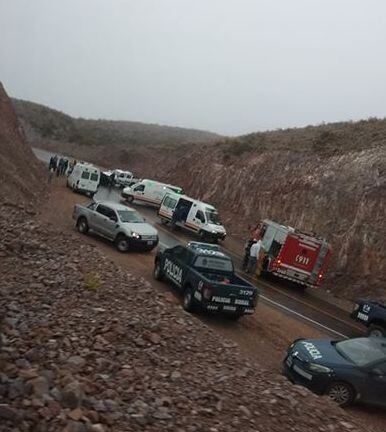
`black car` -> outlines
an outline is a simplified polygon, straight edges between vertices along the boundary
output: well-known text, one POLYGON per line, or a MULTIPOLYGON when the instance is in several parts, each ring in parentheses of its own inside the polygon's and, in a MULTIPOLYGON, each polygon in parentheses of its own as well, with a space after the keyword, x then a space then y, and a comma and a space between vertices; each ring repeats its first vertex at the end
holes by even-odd
POLYGON ((372 300, 364 300, 360 299, 362 300, 358 300, 350 317, 359 322, 367 328, 367 335, 375 337, 386 337, 386 305, 380 302, 372 300))
POLYGON ((386 338, 357 338, 342 341, 322 340, 297 340, 289 348, 283 362, 283 372, 292 382, 306 387, 318 394, 328 396, 341 406, 347 406, 356 401, 386 406, 386 338))

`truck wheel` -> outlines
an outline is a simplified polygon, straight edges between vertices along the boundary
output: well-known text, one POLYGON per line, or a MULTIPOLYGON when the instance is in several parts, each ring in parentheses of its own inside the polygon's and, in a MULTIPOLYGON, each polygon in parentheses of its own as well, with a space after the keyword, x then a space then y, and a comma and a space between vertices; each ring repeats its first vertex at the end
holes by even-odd
POLYGON ((371 324, 368 329, 367 335, 370 337, 384 337, 386 336, 386 332, 384 328, 378 325, 372 324, 371 324))
POLYGON ((123 235, 118 235, 115 241, 115 244, 118 251, 124 253, 128 251, 129 249, 129 241, 127 237, 123 235))
POLYGON ((160 265, 160 261, 158 259, 155 264, 154 270, 153 274, 155 279, 159 281, 163 281, 164 279, 163 271, 162 270, 160 265))
POLYGON ((200 239, 204 242, 207 241, 207 233, 205 231, 201 230, 199 233, 199 235, 200 239))
POLYGON ((134 199, 135 198, 131 195, 128 195, 126 199, 128 201, 126 202, 132 203, 134 199))
POLYGON ((168 223, 168 221, 166 219, 162 218, 160 220, 162 225, 167 225, 168 223))
POLYGON ((341 381, 332 382, 328 387, 326 391, 326 395, 332 400, 340 406, 344 407, 352 404, 356 396, 355 391, 351 385, 345 382, 341 381))
POLYGON ((87 221, 85 217, 80 217, 77 222, 76 226, 78 231, 79 232, 83 234, 87 234, 89 230, 89 227, 87 221))
POLYGON ((188 312, 192 313, 195 309, 194 299, 191 287, 187 287, 184 292, 183 299, 183 309, 188 312))

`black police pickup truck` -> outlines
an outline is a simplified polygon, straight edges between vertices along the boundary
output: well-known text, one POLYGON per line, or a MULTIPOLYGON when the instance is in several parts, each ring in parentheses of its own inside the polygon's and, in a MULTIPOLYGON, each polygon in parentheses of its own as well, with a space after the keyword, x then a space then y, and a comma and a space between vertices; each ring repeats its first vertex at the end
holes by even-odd
POLYGON ((358 321, 364 325, 368 328, 368 335, 375 337, 386 337, 386 305, 380 303, 372 300, 359 300, 356 304, 352 313, 351 312, 351 316, 354 320, 358 321))
POLYGON ((184 246, 180 245, 166 249, 159 249, 155 259, 154 277, 158 280, 168 280, 183 293, 183 308, 187 311, 192 312, 197 309, 223 313, 233 319, 237 319, 245 314, 252 314, 257 304, 259 292, 257 288, 235 274, 232 259, 212 245, 194 242, 184 246))

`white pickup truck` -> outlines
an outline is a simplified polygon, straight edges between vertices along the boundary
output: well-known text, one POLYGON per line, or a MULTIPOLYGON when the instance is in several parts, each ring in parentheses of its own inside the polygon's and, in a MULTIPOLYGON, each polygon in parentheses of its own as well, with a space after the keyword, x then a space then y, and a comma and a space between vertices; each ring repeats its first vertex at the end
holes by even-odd
POLYGON ((76 221, 76 228, 80 233, 87 234, 90 230, 107 239, 113 241, 120 252, 126 252, 133 249, 137 249, 149 251, 155 248, 159 241, 157 230, 150 224, 146 222, 136 210, 120 204, 111 202, 92 202, 87 205, 75 204, 72 218, 76 221))

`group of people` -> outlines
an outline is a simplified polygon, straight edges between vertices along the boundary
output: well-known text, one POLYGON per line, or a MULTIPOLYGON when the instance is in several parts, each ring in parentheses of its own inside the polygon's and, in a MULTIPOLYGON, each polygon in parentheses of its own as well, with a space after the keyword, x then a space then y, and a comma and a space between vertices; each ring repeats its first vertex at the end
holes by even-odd
POLYGON ((250 237, 245 244, 244 251, 243 270, 250 274, 254 275, 259 276, 261 272, 265 254, 261 239, 264 233, 262 232, 260 224, 251 231, 250 237))
POLYGON ((56 173, 57 177, 66 175, 68 173, 66 172, 71 173, 72 170, 76 163, 76 160, 69 161, 67 158, 60 157, 59 159, 57 155, 50 157, 49 166, 49 171, 52 173, 56 173))

